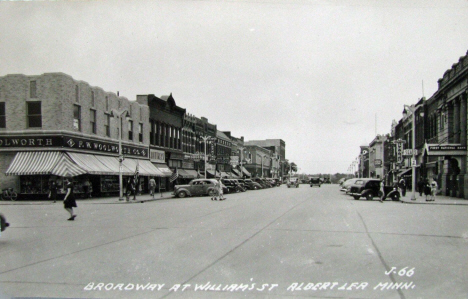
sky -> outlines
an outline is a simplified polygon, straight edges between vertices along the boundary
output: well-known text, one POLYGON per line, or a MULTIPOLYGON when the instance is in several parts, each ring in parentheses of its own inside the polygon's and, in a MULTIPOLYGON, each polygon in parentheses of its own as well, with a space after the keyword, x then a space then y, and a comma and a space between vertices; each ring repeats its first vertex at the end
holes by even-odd
POLYGON ((401 119, 404 105, 416 103, 422 96, 428 98, 437 91, 437 80, 468 51, 468 0, 442 0, 438 1, 404 0, 297 1, 276 0, 214 1, 210 0, 150 1, 89 0, 85 1, 0 1, 0 76, 11 74, 38 75, 51 72, 62 72, 83 81, 134 101, 137 94, 173 95, 176 104, 197 117, 205 117, 222 131, 230 131, 232 135, 246 140, 281 139, 286 142, 286 159, 297 164, 300 173, 345 173, 359 154, 361 145, 367 145, 379 134, 390 133, 392 121, 401 119))

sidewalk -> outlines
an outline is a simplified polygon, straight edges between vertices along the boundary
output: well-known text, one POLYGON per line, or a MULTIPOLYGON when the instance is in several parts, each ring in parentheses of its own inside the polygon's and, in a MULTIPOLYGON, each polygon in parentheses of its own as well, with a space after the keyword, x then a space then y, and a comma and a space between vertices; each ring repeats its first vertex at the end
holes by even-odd
POLYGON ((425 200, 426 198, 424 194, 421 198, 418 192, 415 193, 416 200, 411 200, 412 193, 411 191, 406 193, 406 196, 400 198, 401 203, 414 204, 420 204, 441 205, 468 205, 468 199, 452 197, 442 195, 438 195, 435 197, 435 201, 430 201, 428 202, 425 200))
MULTIPOLYGON (((119 201, 119 196, 111 197, 100 197, 85 199, 76 199, 78 205, 83 204, 121 204, 142 203, 152 201, 168 199, 174 198, 174 195, 172 195, 172 191, 166 191, 168 192, 156 193, 154 196, 154 198, 148 194, 137 195, 135 202, 132 195, 127 203, 126 199, 119 201)), ((1 200, 0 205, 42 205, 55 204, 50 200, 31 200, 25 201, 21 200, 13 201, 7 201, 1 200)), ((62 200, 57 200, 57 203, 62 203, 62 200)))

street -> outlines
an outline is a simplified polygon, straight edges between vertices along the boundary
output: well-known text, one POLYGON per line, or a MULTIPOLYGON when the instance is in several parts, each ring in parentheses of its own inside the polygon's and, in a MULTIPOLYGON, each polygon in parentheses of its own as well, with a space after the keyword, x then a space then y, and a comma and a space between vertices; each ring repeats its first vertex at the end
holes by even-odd
POLYGON ((338 185, 324 185, 312 188, 308 185, 292 188, 282 187, 226 195, 226 201, 211 201, 209 197, 164 199, 142 203, 113 204, 107 201, 78 202, 76 221, 67 221, 68 215, 61 203, 28 204, 19 202, 9 205, 0 205, 0 212, 6 216, 11 225, 0 237, 0 293, 7 297, 96 298, 281 298, 287 297, 308 298, 468 298, 468 261, 466 257, 468 246, 468 206, 409 204, 399 202, 355 200, 339 191, 338 185))

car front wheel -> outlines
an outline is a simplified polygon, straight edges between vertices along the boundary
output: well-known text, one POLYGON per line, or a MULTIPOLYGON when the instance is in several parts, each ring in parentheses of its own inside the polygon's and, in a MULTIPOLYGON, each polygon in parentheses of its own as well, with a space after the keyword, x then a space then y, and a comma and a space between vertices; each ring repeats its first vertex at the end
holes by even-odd
POLYGON ((181 198, 185 198, 187 195, 188 194, 184 191, 182 191, 178 193, 178 197, 181 198))
POLYGON ((398 194, 394 194, 393 196, 392 194, 392 200, 395 201, 399 201, 399 195, 398 194))
POLYGON ((366 199, 369 200, 373 200, 373 196, 372 193, 368 193, 367 195, 366 193, 366 199))

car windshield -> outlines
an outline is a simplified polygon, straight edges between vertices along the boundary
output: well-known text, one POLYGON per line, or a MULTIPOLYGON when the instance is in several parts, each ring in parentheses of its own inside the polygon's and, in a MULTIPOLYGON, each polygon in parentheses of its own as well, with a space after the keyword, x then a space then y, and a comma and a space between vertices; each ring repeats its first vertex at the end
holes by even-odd
POLYGON ((363 185, 364 183, 364 181, 362 180, 358 180, 353 184, 358 185, 363 185))

